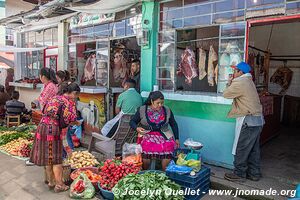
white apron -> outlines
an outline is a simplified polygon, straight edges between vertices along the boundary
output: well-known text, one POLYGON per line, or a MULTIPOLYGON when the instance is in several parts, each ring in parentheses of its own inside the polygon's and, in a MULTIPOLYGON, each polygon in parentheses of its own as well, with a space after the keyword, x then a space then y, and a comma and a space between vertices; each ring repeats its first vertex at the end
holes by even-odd
POLYGON ((118 114, 112 119, 106 123, 105 124, 101 130, 102 135, 106 136, 113 127, 121 118, 124 114, 121 110, 119 114, 118 114))
POLYGON ((236 122, 235 135, 233 146, 232 153, 234 155, 236 155, 236 150, 240 134, 241 130, 245 117, 245 116, 241 117, 236 118, 236 122))

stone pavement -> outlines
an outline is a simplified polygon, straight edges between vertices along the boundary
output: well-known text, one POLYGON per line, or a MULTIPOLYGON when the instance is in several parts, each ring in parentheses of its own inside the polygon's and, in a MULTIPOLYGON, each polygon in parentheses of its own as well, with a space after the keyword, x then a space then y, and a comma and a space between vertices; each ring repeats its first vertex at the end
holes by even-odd
MULTIPOLYGON (((43 168, 34 166, 25 166, 24 161, 19 160, 10 156, 0 153, 0 200, 61 200, 70 199, 67 192, 57 194, 52 191, 49 191, 47 186, 43 182, 43 168)), ((202 200, 233 200, 231 199, 239 200, 239 198, 220 196, 219 197, 206 195, 202 200)), ((96 197, 95 199, 100 199, 96 197)))

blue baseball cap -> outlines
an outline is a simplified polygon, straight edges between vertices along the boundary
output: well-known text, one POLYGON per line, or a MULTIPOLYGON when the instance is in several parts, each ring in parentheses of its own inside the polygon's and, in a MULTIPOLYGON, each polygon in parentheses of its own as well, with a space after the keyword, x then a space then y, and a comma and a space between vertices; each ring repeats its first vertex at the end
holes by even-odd
POLYGON ((246 63, 244 62, 240 62, 239 64, 235 66, 230 66, 234 69, 237 69, 241 71, 245 74, 245 73, 249 73, 251 71, 251 67, 246 63))

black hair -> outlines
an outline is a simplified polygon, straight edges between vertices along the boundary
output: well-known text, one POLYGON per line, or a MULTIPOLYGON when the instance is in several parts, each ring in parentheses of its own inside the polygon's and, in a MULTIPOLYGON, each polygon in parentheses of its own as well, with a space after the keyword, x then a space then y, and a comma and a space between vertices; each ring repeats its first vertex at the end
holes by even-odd
POLYGON ((18 100, 20 95, 18 91, 13 91, 12 95, 12 99, 18 100))
POLYGON ((128 78, 128 79, 125 80, 124 84, 128 84, 130 88, 135 88, 136 84, 136 81, 133 79, 128 78))
POLYGON ((0 85, 0 92, 4 93, 5 91, 5 87, 2 85, 0 85))
POLYGON ((63 81, 61 82, 68 81, 67 76, 65 71, 61 70, 60 69, 57 73, 56 71, 56 76, 57 76, 63 81))
POLYGON ((78 84, 74 82, 72 83, 63 82, 60 86, 58 93, 58 95, 62 95, 66 93, 70 93, 75 91, 76 92, 80 92, 80 88, 78 84))
POLYGON ((50 68, 41 68, 40 70, 40 74, 41 76, 45 76, 48 80, 53 82, 53 83, 57 84, 56 75, 55 76, 55 71, 50 68))
POLYGON ((154 92, 150 92, 150 93, 146 101, 145 100, 145 105, 151 105, 153 101, 155 101, 159 99, 164 100, 164 98, 163 94, 159 91, 152 91, 154 92))
POLYGON ((136 63, 140 64, 140 60, 136 59, 135 59, 131 61, 133 62, 131 63, 136 63))

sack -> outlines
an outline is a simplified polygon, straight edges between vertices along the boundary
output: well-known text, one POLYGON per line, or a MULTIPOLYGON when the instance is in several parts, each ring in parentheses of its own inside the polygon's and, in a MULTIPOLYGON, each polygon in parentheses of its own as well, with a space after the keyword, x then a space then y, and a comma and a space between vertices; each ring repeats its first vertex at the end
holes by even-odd
POLYGON ((66 126, 67 128, 69 124, 66 124, 64 120, 63 113, 64 115, 64 112, 62 108, 63 108, 63 104, 61 104, 58 111, 57 115, 58 115, 59 128, 62 129, 66 128, 66 126))
POLYGON ((142 163, 142 149, 141 145, 137 144, 133 144, 125 143, 123 146, 122 157, 122 161, 126 162, 131 163, 137 164, 142 163))
POLYGON ((84 199, 89 199, 94 197, 95 193, 95 189, 88 177, 83 173, 81 173, 73 182, 71 185, 70 190, 70 196, 71 198, 84 199))

